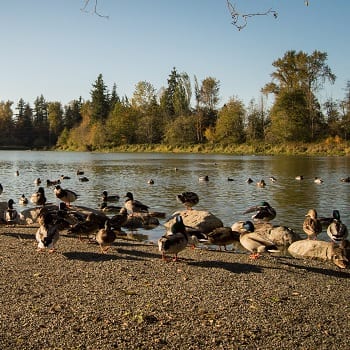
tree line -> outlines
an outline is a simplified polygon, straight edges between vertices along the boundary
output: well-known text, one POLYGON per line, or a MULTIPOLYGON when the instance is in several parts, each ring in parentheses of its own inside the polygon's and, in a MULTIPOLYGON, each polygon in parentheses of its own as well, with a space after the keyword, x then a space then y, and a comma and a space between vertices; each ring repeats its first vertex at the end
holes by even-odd
POLYGON ((35 149, 99 150, 116 148, 127 145, 142 144, 154 145, 159 144, 172 145, 217 144, 222 146, 235 144, 264 142, 278 144, 289 142, 319 142, 331 137, 337 140, 349 140, 350 132, 350 80, 346 83, 344 100, 329 99, 321 105, 316 95, 324 88, 326 82, 334 83, 336 77, 327 64, 327 56, 325 52, 315 51, 310 54, 300 51, 291 50, 272 63, 274 70, 271 74, 271 80, 261 90, 261 95, 258 100, 252 99, 247 106, 236 96, 230 98, 222 107, 218 108, 220 97, 220 81, 213 77, 207 77, 199 82, 195 75, 192 83, 188 73, 181 73, 174 67, 168 76, 167 85, 158 91, 152 84, 146 81, 138 82, 131 98, 118 96, 116 83, 109 90, 100 74, 92 85, 89 100, 76 99, 64 106, 59 101, 47 102, 43 95, 37 97, 32 106, 21 98, 15 107, 11 101, 0 101, 0 123, 3 133, 0 143, 0 147, 17 147, 35 149), (274 96, 272 105, 267 107, 265 100, 268 95, 274 96))

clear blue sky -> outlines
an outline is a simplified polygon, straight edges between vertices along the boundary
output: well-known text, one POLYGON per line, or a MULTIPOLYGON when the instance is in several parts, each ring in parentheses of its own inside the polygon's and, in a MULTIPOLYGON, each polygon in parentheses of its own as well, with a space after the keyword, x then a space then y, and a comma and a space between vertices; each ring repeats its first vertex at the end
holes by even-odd
POLYGON ((89 100, 91 88, 100 72, 109 90, 115 82, 119 96, 127 96, 131 99, 136 83, 144 80, 151 83, 157 90, 167 85, 167 79, 174 66, 180 72, 186 72, 193 80, 194 74, 199 82, 210 76, 220 80, 220 104, 227 102, 230 97, 236 96, 246 104, 253 98, 259 101, 261 88, 271 80, 270 74, 274 71, 272 63, 290 50, 303 51, 310 54, 316 49, 328 54, 328 64, 337 78, 335 85, 327 85, 319 96, 321 102, 327 98, 344 99, 346 82, 350 79, 350 27, 348 21, 350 17, 350 0, 309 0, 309 6, 304 6, 304 0, 231 0, 237 10, 242 13, 259 12, 272 8, 278 12, 277 20, 270 16, 261 16, 250 18, 247 27, 239 32, 231 23, 231 19, 225 0, 99 0, 98 9, 100 13, 108 15, 109 19, 82 12, 83 0, 3 0, 0 9, 1 50, 0 59, 0 100, 17 102, 21 98, 32 105, 36 97, 42 94, 47 101, 59 101, 65 104, 80 96, 89 100))

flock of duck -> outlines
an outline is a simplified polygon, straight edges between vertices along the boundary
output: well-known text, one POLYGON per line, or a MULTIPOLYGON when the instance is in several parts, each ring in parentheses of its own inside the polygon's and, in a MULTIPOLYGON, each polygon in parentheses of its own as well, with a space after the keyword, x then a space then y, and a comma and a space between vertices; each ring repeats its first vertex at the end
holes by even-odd
MULTIPOLYGON (((60 203, 59 206, 47 204, 44 187, 40 186, 41 180, 37 178, 35 183, 39 186, 36 192, 32 194, 29 200, 23 194, 18 202, 25 205, 29 202, 35 205, 37 214, 35 219, 39 225, 35 237, 38 243, 37 247, 38 251, 48 249, 50 253, 55 251, 60 232, 67 229, 67 233, 77 235, 81 240, 83 235, 88 237, 94 235, 94 241, 99 245, 101 253, 106 253, 121 232, 123 227, 128 227, 127 222, 136 218, 142 219, 151 215, 148 206, 135 199, 131 192, 126 193, 123 206, 112 206, 107 203, 119 201, 120 195, 109 195, 107 191, 102 192, 100 211, 84 207, 72 207, 71 203, 75 202, 80 195, 71 190, 62 188, 59 180, 47 182, 47 186, 53 186, 53 192, 60 203), (117 210, 116 215, 108 216, 102 211, 109 208, 117 210)), ((272 239, 261 234, 261 230, 267 230, 271 232, 273 226, 271 222, 276 216, 276 211, 268 202, 264 201, 258 205, 248 208, 243 214, 254 213, 250 220, 236 222, 230 227, 217 227, 208 232, 186 225, 182 214, 178 213, 168 220, 169 225, 165 234, 158 239, 158 247, 163 259, 168 261, 168 255, 173 255, 173 260, 178 261, 178 254, 189 245, 193 246, 200 243, 222 247, 226 250, 226 246, 238 242, 251 253, 250 258, 257 259, 263 252, 279 252, 279 247, 272 239)), ((308 240, 316 241, 324 226, 327 225, 327 234, 334 245, 341 247, 348 237, 348 230, 346 226, 341 220, 339 210, 334 210, 331 218, 319 218, 316 210, 312 208, 306 213, 302 228, 308 240)), ((185 208, 185 212, 190 215, 194 208, 199 202, 199 196, 194 192, 184 192, 176 195, 176 200, 182 203, 185 208)), ((2 223, 13 224, 19 223, 20 216, 14 207, 14 201, 10 198, 4 211, 2 223)), ((262 179, 256 186, 265 186, 262 179)), ((199 181, 209 181, 207 176, 199 181)), ((302 180, 303 176, 298 176, 296 180, 302 180)), ((319 178, 315 178, 315 182, 321 183, 319 178)), ((0 194, 4 191, 0 183, 0 194)), ((249 178, 246 182, 253 182, 249 178)), ((341 181, 347 182, 350 178, 341 181)), ((275 181, 274 177, 271 181, 275 181)))

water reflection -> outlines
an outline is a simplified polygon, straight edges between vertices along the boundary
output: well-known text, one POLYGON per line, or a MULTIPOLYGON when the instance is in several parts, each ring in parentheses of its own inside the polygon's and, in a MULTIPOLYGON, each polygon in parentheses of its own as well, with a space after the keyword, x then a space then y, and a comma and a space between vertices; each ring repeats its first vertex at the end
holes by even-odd
MULTIPOLYGON (((349 184, 340 182, 340 178, 349 176, 349 159, 345 157, 301 157, 206 155, 198 154, 111 153, 105 154, 95 153, 8 151, 0 151, 1 176, 0 181, 4 188, 0 201, 6 201, 12 197, 17 204, 22 193, 29 197, 37 188, 33 181, 39 176, 46 186, 46 179, 53 180, 57 179, 62 175, 69 175, 72 179, 62 180, 62 186, 76 191, 80 196, 78 204, 98 209, 102 191, 106 190, 112 194, 118 193, 121 197, 119 204, 123 203, 123 197, 128 190, 133 193, 135 198, 150 206, 152 211, 165 212, 169 217, 174 211, 184 209, 175 199, 176 195, 184 191, 193 191, 199 195, 200 201, 196 208, 208 210, 219 217, 225 225, 231 226, 234 221, 250 218, 242 214, 244 210, 264 200, 269 202, 277 211, 277 216, 273 223, 290 226, 299 233, 308 208, 315 207, 321 216, 331 216, 333 209, 339 209, 345 224, 350 225, 347 212, 349 200, 349 184), (80 182, 75 172, 79 169, 84 170, 84 174, 90 181, 80 182), (264 188, 257 188, 255 183, 263 178, 268 185, 264 188), (315 175, 320 177, 325 181, 321 186, 313 182, 315 175), (209 176, 209 182, 198 182, 199 176, 209 176), (299 181, 295 180, 296 175, 303 175, 305 180, 299 181), (248 176, 255 181, 251 184, 245 183, 248 176), (273 175, 278 181, 273 183, 268 180, 273 175), (153 185, 147 184, 150 177, 155 181, 153 185), (19 170, 19 176, 14 175, 19 170)), ((141 237, 155 242, 164 232, 162 225, 152 230, 137 230, 141 237)), ((52 188, 45 187, 47 200, 57 204, 52 188)))

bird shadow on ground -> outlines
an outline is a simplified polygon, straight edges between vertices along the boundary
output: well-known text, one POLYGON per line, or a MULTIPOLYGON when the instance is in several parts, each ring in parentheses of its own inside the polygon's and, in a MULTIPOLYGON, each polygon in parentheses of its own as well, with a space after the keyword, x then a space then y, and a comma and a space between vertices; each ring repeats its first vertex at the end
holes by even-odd
POLYGON ((1 235, 5 236, 10 237, 26 240, 28 239, 32 240, 35 239, 35 234, 30 234, 16 233, 12 232, 14 233, 7 232, 9 233, 2 233, 1 235))
POLYGON ((290 262, 283 262, 283 264, 293 268, 303 270, 309 272, 335 277, 340 278, 350 278, 350 273, 346 271, 340 270, 336 270, 321 268, 294 264, 290 262))
POLYGON ((161 256, 158 254, 152 253, 139 250, 128 250, 120 248, 117 249, 118 253, 123 254, 130 256, 134 256, 138 258, 146 258, 151 259, 158 258, 161 256))
POLYGON ((230 272, 239 274, 246 273, 261 273, 263 272, 263 268, 261 268, 255 265, 249 264, 236 263, 217 261, 196 261, 192 262, 188 262, 188 265, 200 267, 205 268, 217 268, 224 269, 230 272))
POLYGON ((90 252, 83 252, 74 251, 70 252, 62 253, 63 256, 70 260, 78 260, 88 262, 110 261, 113 260, 141 260, 134 257, 129 258, 123 257, 119 255, 113 254, 106 254, 90 252))

